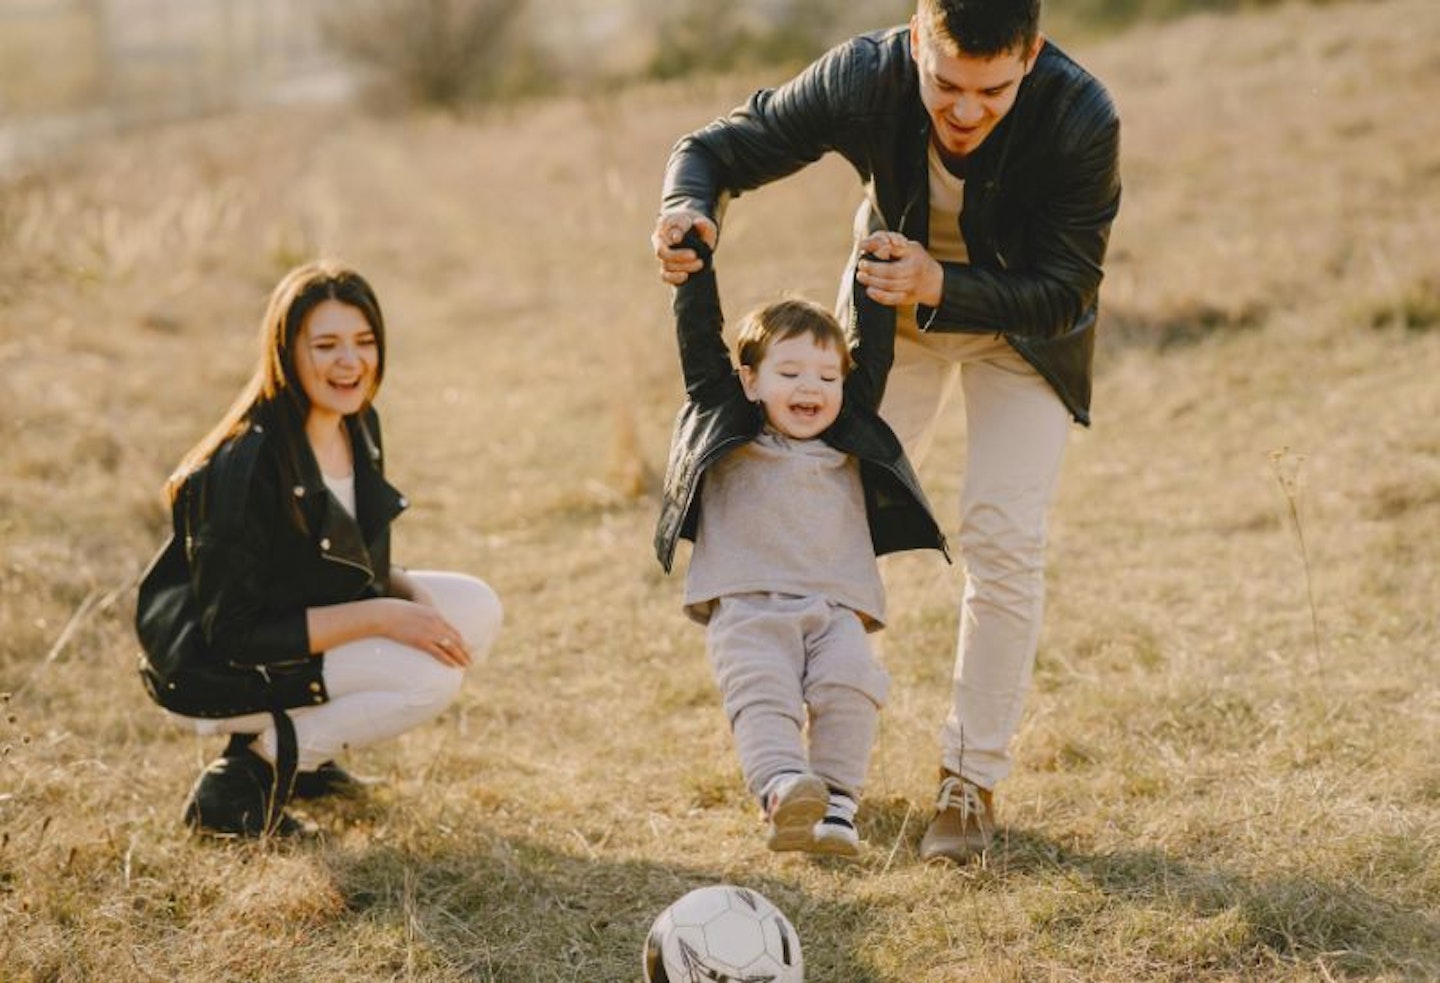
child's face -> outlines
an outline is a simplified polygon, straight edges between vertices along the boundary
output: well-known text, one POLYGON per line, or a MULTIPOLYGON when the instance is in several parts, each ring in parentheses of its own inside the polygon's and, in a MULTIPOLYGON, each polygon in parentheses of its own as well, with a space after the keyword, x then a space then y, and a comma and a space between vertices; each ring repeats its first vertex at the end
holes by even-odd
POLYGON ((835 421, 842 404, 844 375, 841 353, 832 346, 820 344, 808 334, 800 334, 771 344, 765 356, 757 367, 741 366, 741 381, 748 399, 762 403, 766 420, 772 428, 793 439, 807 439, 817 436, 835 421))

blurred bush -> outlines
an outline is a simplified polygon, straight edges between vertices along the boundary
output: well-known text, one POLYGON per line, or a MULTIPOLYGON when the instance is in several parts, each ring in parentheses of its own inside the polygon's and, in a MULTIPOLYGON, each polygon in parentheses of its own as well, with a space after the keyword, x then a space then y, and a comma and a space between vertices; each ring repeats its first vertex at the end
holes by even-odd
POLYGON ((469 104, 501 100, 546 88, 543 57, 519 30, 526 0, 337 0, 322 16, 322 31, 329 42, 367 74, 366 84, 371 101, 382 105, 423 106, 455 110, 469 104))
MULTIPOLYGON (((777 67, 798 69, 835 43, 854 34, 904 22, 914 10, 914 0, 879 0, 861 7, 846 0, 637 0, 600 16, 611 22, 609 38, 585 33, 585 20, 597 18, 593 4, 572 9, 562 0, 330 0, 320 22, 325 39, 364 74, 370 103, 388 108, 433 107, 457 110, 469 105, 594 86, 777 67), (611 54, 637 45, 622 44, 616 30, 638 44, 639 50, 618 71, 586 45, 602 45, 611 54)), ((1112 33, 1144 21, 1169 19, 1200 11, 1220 12, 1274 6, 1287 0, 1045 0, 1042 27, 1061 38, 1112 33)))
POLYGON ((700 0, 672 3, 659 25, 656 48, 645 73, 651 78, 666 79, 695 74, 717 74, 762 66, 806 63, 825 50, 834 40, 824 28, 834 22, 831 0, 796 0, 768 17, 746 13, 742 8, 700 0))
MULTIPOLYGON (((790 0, 783 2, 716 3, 711 0, 669 0, 655 16, 656 47, 642 75, 663 80, 694 74, 714 74, 770 66, 801 66, 850 35, 904 22, 914 10, 914 0, 887 0, 859 9, 847 0, 790 0)), ((1229 12, 1275 6, 1288 0, 1043 0, 1042 26, 1047 32, 1061 36, 1110 34, 1141 22, 1172 19, 1199 12, 1229 12)), ((1333 0, 1301 0, 1320 6, 1333 0)))
MULTIPOLYGON (((1211 12, 1221 13, 1278 6, 1290 0, 1043 0, 1042 22, 1046 31, 1064 34, 1074 33, 1097 34, 1111 33, 1142 22, 1175 19, 1192 13, 1211 12)), ((1318 6, 1326 5, 1333 0, 1300 0, 1318 6)))

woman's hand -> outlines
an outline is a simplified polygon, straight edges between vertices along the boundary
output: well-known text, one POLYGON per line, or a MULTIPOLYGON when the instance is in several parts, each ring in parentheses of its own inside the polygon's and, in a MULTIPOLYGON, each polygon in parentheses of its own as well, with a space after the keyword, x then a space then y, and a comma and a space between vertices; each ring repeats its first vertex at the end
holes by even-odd
POLYGON ((943 294, 944 271, 939 262, 929 255, 920 243, 897 233, 883 231, 870 234, 858 244, 862 255, 857 268, 857 278, 872 299, 887 306, 924 304, 937 307, 943 294), (875 259, 864 258, 867 253, 875 259))
POLYGON ((425 652, 443 664, 458 667, 470 666, 472 658, 461 634, 438 610, 422 587, 415 601, 398 597, 374 598, 308 609, 306 613, 311 653, 319 654, 360 638, 382 636, 425 652))
POLYGON ((440 612, 432 603, 425 603, 417 597, 414 601, 397 598, 379 598, 369 602, 377 607, 377 633, 413 648, 423 650, 445 665, 464 667, 471 665, 472 657, 460 633, 440 612))

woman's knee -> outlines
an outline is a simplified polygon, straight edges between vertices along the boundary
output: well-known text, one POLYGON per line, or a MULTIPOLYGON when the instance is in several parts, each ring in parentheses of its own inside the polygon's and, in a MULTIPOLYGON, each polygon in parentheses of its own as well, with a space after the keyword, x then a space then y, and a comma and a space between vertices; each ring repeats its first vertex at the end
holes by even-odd
POLYGON ((429 707, 437 710, 449 705, 458 695, 464 682, 464 669, 445 665, 431 659, 428 664, 424 664, 416 671, 406 674, 402 685, 406 704, 415 707, 429 707))
POLYGON ((484 582, 476 579, 471 581, 471 590, 456 623, 474 657, 478 659, 486 654, 500 632, 504 617, 503 605, 495 591, 484 582))
POLYGON ((415 572, 411 574, 430 591, 442 613, 459 631, 473 658, 478 660, 486 654, 498 635, 503 623, 503 607, 495 591, 487 583, 466 574, 435 572, 415 572))

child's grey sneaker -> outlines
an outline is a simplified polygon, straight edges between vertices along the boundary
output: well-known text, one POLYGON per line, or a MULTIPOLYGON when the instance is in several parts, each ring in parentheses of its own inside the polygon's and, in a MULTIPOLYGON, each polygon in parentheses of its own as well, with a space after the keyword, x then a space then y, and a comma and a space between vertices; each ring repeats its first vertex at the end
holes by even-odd
POLYGON ((855 799, 846 792, 831 789, 829 793, 825 814, 812 830, 813 844, 810 850, 815 853, 843 857, 858 857, 862 851, 861 842, 854 822, 857 806, 855 799))
POLYGON ((764 811, 770 825, 767 841, 767 848, 776 852, 811 850, 814 844, 814 828, 825 813, 830 798, 826 784, 815 775, 804 773, 788 773, 776 777, 769 782, 762 796, 764 811))

